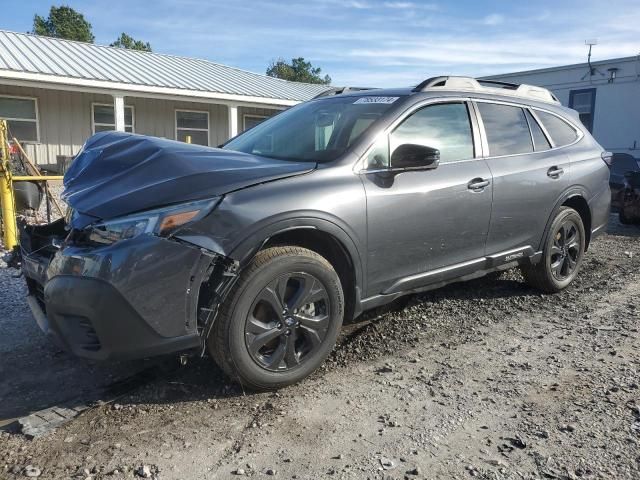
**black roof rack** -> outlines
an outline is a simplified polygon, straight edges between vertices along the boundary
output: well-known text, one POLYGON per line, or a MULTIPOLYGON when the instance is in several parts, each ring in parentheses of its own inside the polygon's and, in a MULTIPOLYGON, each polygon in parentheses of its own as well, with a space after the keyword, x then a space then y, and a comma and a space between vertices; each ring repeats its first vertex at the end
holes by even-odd
POLYGON ((320 94, 316 95, 313 99, 329 96, 339 95, 345 93, 359 91, 370 90, 373 88, 367 87, 350 87, 347 86, 343 87, 335 87, 320 93, 320 94))

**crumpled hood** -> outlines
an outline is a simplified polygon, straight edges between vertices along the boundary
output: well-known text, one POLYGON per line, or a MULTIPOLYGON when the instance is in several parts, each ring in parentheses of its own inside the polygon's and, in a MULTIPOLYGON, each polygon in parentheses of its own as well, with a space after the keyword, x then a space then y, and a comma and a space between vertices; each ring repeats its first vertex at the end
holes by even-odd
POLYGON ((64 191, 62 197, 71 207, 81 214, 101 219, 106 219, 171 204, 209 198, 259 183, 308 172, 316 167, 316 163, 283 161, 236 152, 194 145, 158 138, 120 132, 103 132, 95 135, 88 140, 64 176, 64 191))

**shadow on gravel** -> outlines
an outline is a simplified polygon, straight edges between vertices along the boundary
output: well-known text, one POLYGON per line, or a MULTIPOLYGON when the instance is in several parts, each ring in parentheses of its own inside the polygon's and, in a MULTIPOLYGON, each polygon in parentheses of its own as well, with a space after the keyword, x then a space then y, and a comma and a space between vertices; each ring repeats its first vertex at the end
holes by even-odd
POLYGON ((2 377, 0 381, 0 430, 19 431, 18 419, 54 408, 54 415, 44 414, 57 420, 55 410, 78 413, 94 405, 112 400, 133 390, 143 384, 162 376, 164 371, 172 371, 160 360, 131 362, 114 364, 93 364, 78 359, 65 352, 55 351, 46 353, 41 350, 31 353, 35 356, 42 354, 42 358, 34 358, 21 364, 15 363, 15 358, 3 359, 3 364, 0 370, 2 377))
MULTIPOLYGON (((28 343, 31 351, 26 351, 27 345, 8 353, 0 369, 4 374, 0 384, 0 427, 11 430, 17 430, 17 424, 8 422, 47 408, 80 409, 106 402, 119 402, 124 405, 149 404, 162 404, 234 397, 252 393, 229 381, 210 358, 190 358, 186 366, 180 367, 175 356, 143 361, 108 364, 86 362, 58 350, 43 339, 39 332, 35 332, 35 339, 28 343)), ((339 345, 341 350, 350 350, 349 344, 361 334, 364 327, 379 320, 384 322, 384 316, 401 314, 406 308, 429 302, 436 302, 444 299, 454 300, 491 299, 535 295, 536 292, 517 280, 505 279, 491 276, 463 283, 453 284, 437 290, 402 297, 388 305, 366 312, 358 318, 345 324, 339 345)), ((362 352, 365 359, 376 352, 362 352)))

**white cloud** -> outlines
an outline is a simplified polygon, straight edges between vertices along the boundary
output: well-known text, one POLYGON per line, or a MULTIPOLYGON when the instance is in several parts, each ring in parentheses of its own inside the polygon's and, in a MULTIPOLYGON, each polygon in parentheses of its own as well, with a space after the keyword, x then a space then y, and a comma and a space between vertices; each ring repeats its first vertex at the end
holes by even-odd
POLYGON ((504 15, 500 14, 492 14, 485 16, 483 19, 483 23, 486 25, 491 26, 495 26, 503 24, 505 19, 504 15))
POLYGON ((332 77, 335 85, 398 86, 415 84, 425 78, 438 74, 485 75, 585 62, 587 50, 584 40, 593 36, 593 25, 598 25, 599 44, 594 49, 594 60, 634 55, 640 50, 637 33, 640 22, 640 13, 631 8, 637 0, 616 0, 615 6, 604 4, 599 0, 569 0, 565 3, 542 0, 537 5, 511 4, 498 11, 478 4, 464 6, 454 2, 439 2, 435 0, 296 0, 258 0, 242 2, 188 0, 189 8, 184 7, 184 0, 156 0, 152 12, 139 0, 111 0, 114 6, 108 10, 87 6, 85 12, 93 23, 97 40, 107 44, 123 30, 152 43, 154 51, 202 58, 262 73, 271 59, 277 57, 291 58, 303 56, 332 77), (575 12, 579 5, 580 15, 576 21, 575 12))
POLYGON ((415 5, 411 2, 395 1, 391 1, 393 2, 384 2, 384 6, 388 8, 403 9, 415 8, 414 7, 415 5))
POLYGON ((348 1, 344 2, 344 6, 345 6, 357 9, 368 9, 372 7, 372 5, 367 2, 358 0, 350 0, 352 1, 348 1))

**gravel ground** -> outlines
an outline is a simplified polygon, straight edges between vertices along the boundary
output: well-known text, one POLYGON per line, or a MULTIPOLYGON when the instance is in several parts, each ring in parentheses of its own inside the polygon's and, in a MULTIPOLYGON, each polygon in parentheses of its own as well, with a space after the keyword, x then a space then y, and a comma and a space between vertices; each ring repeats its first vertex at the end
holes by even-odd
MULTIPOLYGON (((18 478, 39 473, 40 478, 236 478, 244 476, 309 479, 328 478, 354 479, 449 478, 524 479, 640 479, 640 274, 640 227, 623 227, 612 217, 609 234, 598 239, 589 250, 580 276, 564 293, 544 296, 523 284, 517 270, 415 296, 345 327, 336 350, 321 370, 300 384, 275 393, 249 394, 228 383, 206 358, 176 369, 172 360, 159 365, 164 373, 110 404, 96 406, 53 433, 30 441, 18 433, 0 432, 0 478, 18 478)), ((13 271, 0 269, 2 301, 0 348, 0 417, 8 419, 65 399, 93 395, 131 369, 147 368, 145 364, 98 366, 76 361, 41 340, 22 302, 22 279, 11 277, 13 271)))

